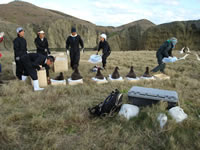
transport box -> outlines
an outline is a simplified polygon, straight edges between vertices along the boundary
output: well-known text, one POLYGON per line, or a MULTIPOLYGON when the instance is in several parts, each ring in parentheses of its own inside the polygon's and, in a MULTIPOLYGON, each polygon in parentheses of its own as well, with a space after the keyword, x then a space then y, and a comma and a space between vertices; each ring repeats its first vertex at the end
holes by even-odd
POLYGON ((63 55, 64 56, 56 56, 54 64, 54 72, 56 73, 68 71, 68 61, 67 56, 63 55))
POLYGON ((13 75, 16 76, 16 64, 17 63, 13 62, 12 63, 13 75))
POLYGON ((66 80, 57 80, 51 79, 50 82, 51 80, 51 85, 55 86, 62 85, 66 85, 66 80))
POLYGON ((171 108, 177 105, 178 101, 178 95, 176 91, 160 90, 162 89, 147 88, 143 87, 133 86, 128 92, 128 96, 129 100, 133 105, 142 106, 150 106, 159 102, 159 101, 163 101, 168 102, 168 108, 171 108))
POLYGON ((159 80, 169 80, 170 78, 171 77, 164 74, 157 74, 153 76, 155 77, 155 78, 159 80))
POLYGON ((83 79, 77 80, 72 80, 70 77, 68 80, 69 85, 74 85, 83 84, 83 79))
MULTIPOLYGON (((38 79, 39 83, 39 86, 43 88, 43 87, 47 87, 48 85, 47 79, 46 72, 45 68, 42 69, 38 71, 37 72, 38 79)), ((32 84, 33 86, 33 82, 31 79, 32 84)))

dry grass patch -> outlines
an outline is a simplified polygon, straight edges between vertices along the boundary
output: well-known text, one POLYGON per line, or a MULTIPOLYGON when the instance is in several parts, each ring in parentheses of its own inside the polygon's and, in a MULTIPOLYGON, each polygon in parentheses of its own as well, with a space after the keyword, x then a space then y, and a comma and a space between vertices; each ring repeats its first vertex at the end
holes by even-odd
MULTIPOLYGON (((199 139, 200 133, 200 96, 200 83, 199 79, 200 75, 200 62, 196 60, 195 56, 189 56, 185 61, 181 61, 173 64, 168 64, 166 71, 172 80, 156 81, 141 81, 137 83, 121 82, 123 83, 111 83, 100 85, 95 84, 91 79, 96 74, 89 71, 94 65, 87 62, 92 52, 86 52, 81 56, 80 67, 80 72, 84 78, 84 84, 76 86, 50 86, 41 92, 34 92, 30 84, 17 81, 13 76, 12 71, 12 65, 13 55, 9 52, 3 52, 4 57, 1 60, 3 73, 1 77, 4 80, 9 82, 0 87, 0 149, 12 150, 41 149, 70 150, 74 149, 83 150, 89 149, 102 150, 115 150, 162 149, 200 149, 200 143, 199 139), (128 121, 121 117, 90 118, 87 108, 93 106, 102 101, 113 90, 117 88, 124 93, 124 103, 128 102, 127 92, 133 86, 140 86, 164 89, 169 90, 175 90, 179 93, 180 105, 188 115, 190 117, 183 122, 178 124, 169 116, 167 125, 161 130, 157 121, 157 115, 162 112, 167 113, 166 107, 166 103, 161 103, 152 107, 141 108, 139 116, 128 121)), ((147 65, 151 69, 157 65, 155 56, 155 52, 149 51, 133 51, 131 52, 113 52, 108 59, 108 63, 107 70, 102 72, 106 77, 113 72, 115 66, 119 66, 121 76, 125 76, 129 72, 129 68, 132 64, 138 77, 143 74, 147 65)), ((64 73, 66 79, 71 76, 72 69, 64 73)), ((51 72, 51 76, 55 77, 57 74, 51 72)), ((179 56, 178 51, 173 54, 179 56)))

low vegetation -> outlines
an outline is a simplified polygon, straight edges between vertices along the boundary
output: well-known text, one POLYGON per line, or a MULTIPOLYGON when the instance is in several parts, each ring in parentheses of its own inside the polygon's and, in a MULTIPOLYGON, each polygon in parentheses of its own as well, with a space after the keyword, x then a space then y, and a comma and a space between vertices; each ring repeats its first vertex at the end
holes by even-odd
MULTIPOLYGON (((159 81, 141 81, 137 83, 131 83, 127 82, 119 83, 110 83, 102 85, 96 85, 91 79, 95 74, 88 71, 95 65, 87 63, 87 61, 92 52, 86 52, 81 56, 80 71, 84 79, 84 84, 76 86, 58 86, 56 87, 50 86, 41 92, 33 92, 32 86, 28 82, 26 83, 16 80, 12 72, 12 66, 13 54, 10 52, 3 52, 3 58, 0 59, 2 66, 2 70, 1 79, 5 82, 0 88, 0 149, 5 150, 99 150, 139 150, 179 149, 200 149, 200 97, 200 62, 196 60, 196 56, 190 55, 187 59, 171 64, 167 65, 166 73, 171 76, 171 80, 159 81), (176 123, 167 113, 166 104, 162 103, 149 107, 142 108, 138 116, 128 121, 124 118, 117 115, 115 117, 93 118, 90 116, 87 109, 95 105, 104 100, 111 91, 117 88, 124 94, 123 103, 129 103, 127 93, 132 86, 140 86, 164 89, 177 91, 179 95, 179 104, 188 115, 188 119, 180 123, 176 123), (158 113, 165 112, 168 116, 167 125, 161 130, 157 119, 158 113)), ((120 68, 119 73, 124 77, 128 72, 132 64, 138 77, 144 73, 146 65, 152 68, 157 65, 155 56, 155 52, 143 51, 131 52, 113 52, 108 60, 107 70, 102 72, 106 76, 113 72, 115 65, 120 68)), ((64 73, 65 78, 69 78, 72 72, 71 68, 69 71, 64 73)), ((56 73, 51 73, 52 78, 56 76, 56 73)), ((178 51, 173 54, 179 56, 178 51)))

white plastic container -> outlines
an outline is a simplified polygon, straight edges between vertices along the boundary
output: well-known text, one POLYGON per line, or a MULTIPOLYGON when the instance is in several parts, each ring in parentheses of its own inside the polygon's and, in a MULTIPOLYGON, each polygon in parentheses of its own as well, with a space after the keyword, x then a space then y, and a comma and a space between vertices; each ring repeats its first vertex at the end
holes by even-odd
POLYGON ((119 115, 121 115, 125 117, 125 118, 129 120, 130 119, 133 117, 136 117, 139 113, 139 107, 138 107, 134 105, 127 104, 123 104, 119 112, 119 115))
POLYGON ((183 109, 178 106, 177 106, 175 107, 174 107, 170 109, 169 108, 169 113, 172 117, 172 118, 176 120, 177 123, 181 122, 187 118, 188 116, 183 110, 183 109))

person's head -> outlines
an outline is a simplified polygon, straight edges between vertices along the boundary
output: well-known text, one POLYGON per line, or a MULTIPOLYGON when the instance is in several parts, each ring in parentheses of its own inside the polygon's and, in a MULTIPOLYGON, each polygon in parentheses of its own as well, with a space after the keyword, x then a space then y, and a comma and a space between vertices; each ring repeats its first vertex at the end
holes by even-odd
POLYGON ((16 30, 17 33, 19 37, 24 37, 24 29, 22 27, 18 27, 16 30))
POLYGON ((42 30, 38 32, 39 38, 42 39, 45 37, 45 32, 42 30))
POLYGON ((49 66, 53 64, 55 60, 56 59, 52 56, 47 56, 47 60, 46 64, 49 66))
POLYGON ((100 41, 102 41, 102 42, 106 40, 107 38, 106 33, 105 35, 104 33, 100 35, 100 41))
POLYGON ((173 47, 175 47, 175 46, 178 42, 177 38, 173 37, 171 38, 170 39, 171 43, 172 42, 173 47))
POLYGON ((76 28, 72 27, 71 32, 71 33, 74 37, 76 34, 76 28))

